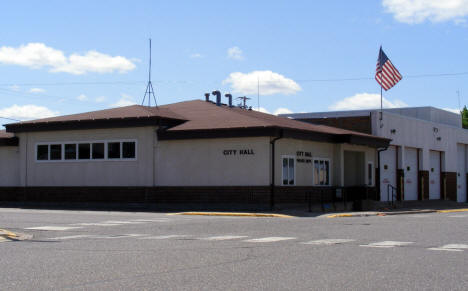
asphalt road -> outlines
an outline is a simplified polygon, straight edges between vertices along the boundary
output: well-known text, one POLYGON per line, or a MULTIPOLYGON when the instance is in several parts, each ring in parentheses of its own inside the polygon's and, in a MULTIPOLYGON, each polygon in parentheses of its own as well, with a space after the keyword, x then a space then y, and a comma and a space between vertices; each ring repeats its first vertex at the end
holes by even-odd
POLYGON ((306 217, 290 218, 217 217, 195 216, 173 216, 162 213, 101 212, 0 209, 0 227, 35 235, 31 241, 0 242, 0 290, 49 290, 53 289, 104 290, 152 289, 163 290, 421 290, 468 290, 468 213, 421 214, 378 217, 326 218, 306 217))

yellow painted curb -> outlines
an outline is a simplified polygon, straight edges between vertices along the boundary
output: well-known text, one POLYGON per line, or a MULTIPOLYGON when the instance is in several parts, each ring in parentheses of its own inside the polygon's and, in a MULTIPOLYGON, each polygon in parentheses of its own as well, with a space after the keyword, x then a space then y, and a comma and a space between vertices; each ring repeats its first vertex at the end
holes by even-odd
POLYGON ((244 213, 224 212, 182 212, 178 213, 171 213, 166 215, 190 215, 211 216, 229 216, 248 217, 267 217, 288 218, 293 218, 294 216, 279 214, 254 213, 244 213))
POLYGON ((346 217, 352 217, 356 215, 350 214, 336 214, 335 215, 331 215, 327 216, 327 218, 331 218, 346 217))
POLYGON ((468 209, 464 208, 466 209, 454 209, 444 210, 440 210, 436 211, 439 213, 445 213, 460 212, 467 212, 468 210, 468 209))

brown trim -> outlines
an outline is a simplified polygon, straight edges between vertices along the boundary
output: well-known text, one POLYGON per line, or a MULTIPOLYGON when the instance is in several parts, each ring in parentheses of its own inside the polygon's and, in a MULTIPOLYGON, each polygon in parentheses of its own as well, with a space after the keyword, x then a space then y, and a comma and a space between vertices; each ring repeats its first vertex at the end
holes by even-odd
POLYGON ((457 173, 455 172, 442 172, 441 174, 442 178, 441 197, 444 197, 445 200, 457 201, 457 173))
POLYGON ((10 137, 8 138, 0 138, 0 146, 18 146, 19 144, 19 139, 16 137, 10 137))
POLYGON ((136 118, 132 117, 130 118, 116 118, 110 119, 86 120, 53 122, 41 123, 27 123, 23 124, 19 123, 5 125, 7 132, 29 132, 46 131, 69 130, 94 129, 111 128, 122 128, 146 126, 173 126, 181 123, 184 121, 169 118, 153 117, 144 117, 136 118))
POLYGON ((402 169, 397 169, 397 176, 396 174, 397 182, 396 180, 397 186, 397 201, 402 201, 405 199, 404 194, 404 170, 402 169))
POLYGON ((429 171, 425 170, 420 170, 418 173, 418 199, 421 200, 428 200, 429 198, 429 171))
POLYGON ((243 137, 256 137, 265 136, 276 137, 280 136, 280 132, 283 131, 283 137, 288 138, 333 143, 346 143, 369 146, 377 148, 382 147, 386 147, 389 145, 390 139, 375 137, 357 136, 350 134, 334 134, 309 131, 288 128, 272 127, 251 127, 247 128, 214 129, 206 130, 178 130, 174 131, 168 130, 158 130, 158 140, 174 140, 193 139, 216 138, 243 137))

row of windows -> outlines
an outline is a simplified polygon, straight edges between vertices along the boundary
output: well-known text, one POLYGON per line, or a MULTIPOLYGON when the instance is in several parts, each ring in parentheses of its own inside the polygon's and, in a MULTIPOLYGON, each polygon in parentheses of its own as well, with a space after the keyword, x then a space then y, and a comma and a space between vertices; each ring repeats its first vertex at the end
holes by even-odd
POLYGON ((36 161, 51 161, 74 160, 103 160, 107 159, 111 160, 126 159, 136 159, 136 141, 115 141, 103 142, 88 142, 64 143, 36 144, 36 161))

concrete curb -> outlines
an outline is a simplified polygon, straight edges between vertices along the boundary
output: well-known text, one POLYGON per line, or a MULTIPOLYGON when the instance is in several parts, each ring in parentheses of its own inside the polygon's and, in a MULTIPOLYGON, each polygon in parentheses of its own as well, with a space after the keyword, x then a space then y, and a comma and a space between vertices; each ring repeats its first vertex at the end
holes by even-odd
POLYGON ((4 239, 0 241, 20 241, 24 240, 31 239, 33 236, 29 234, 17 233, 12 232, 8 230, 2 229, 0 229, 0 238, 4 239))
POLYGON ((189 215, 210 216, 225 216, 246 217, 266 217, 285 218, 292 218, 296 216, 280 214, 257 213, 247 213, 225 212, 180 212, 178 213, 171 213, 166 215, 189 215))
POLYGON ((353 213, 337 214, 327 216, 327 218, 331 218, 352 217, 357 217, 378 216, 402 215, 414 214, 435 213, 445 213, 464 212, 468 212, 468 209, 455 209, 439 210, 435 210, 431 209, 429 210, 415 210, 403 211, 381 212, 357 213, 353 213))

